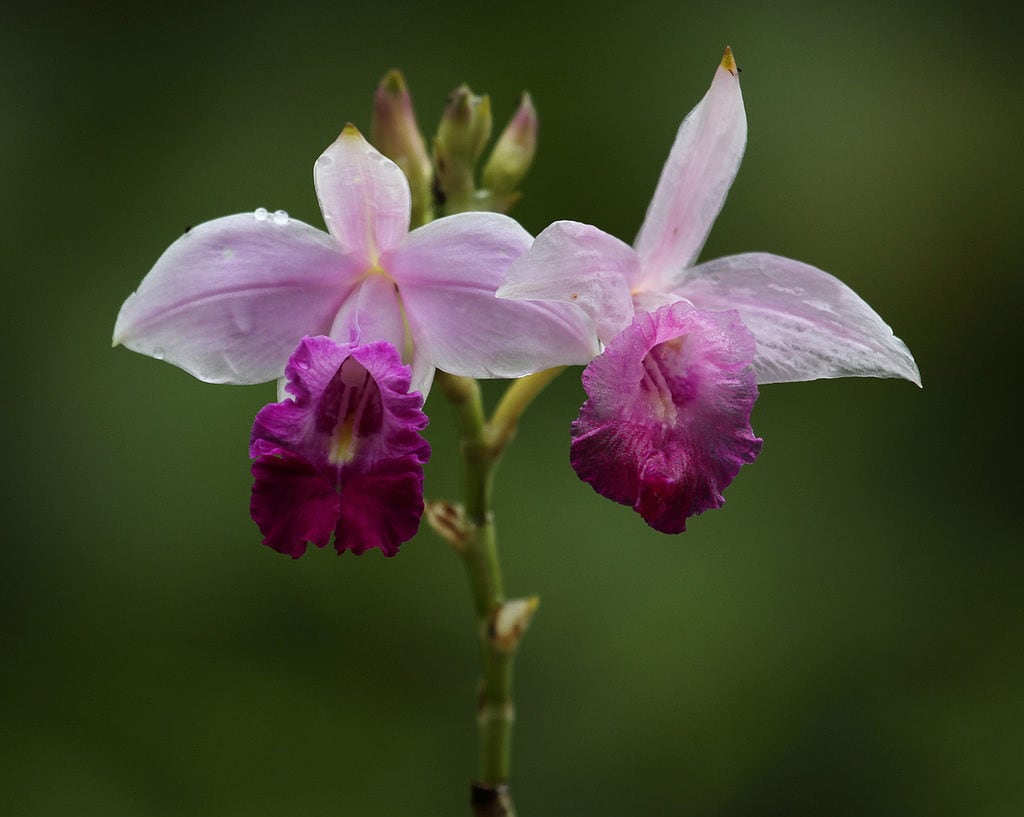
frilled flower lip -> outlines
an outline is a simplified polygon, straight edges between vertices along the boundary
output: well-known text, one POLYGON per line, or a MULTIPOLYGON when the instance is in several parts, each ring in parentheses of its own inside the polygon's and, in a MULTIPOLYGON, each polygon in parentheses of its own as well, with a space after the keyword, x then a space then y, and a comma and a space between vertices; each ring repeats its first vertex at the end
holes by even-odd
POLYGON ((723 492, 744 464, 754 462, 763 442, 752 433, 749 417, 758 394, 753 367, 754 339, 735 312, 708 312, 679 301, 651 313, 641 312, 583 372, 583 384, 588 396, 572 426, 570 461, 577 474, 601 495, 632 507, 652 527, 664 533, 684 532, 687 518, 723 504, 723 492))
POLYGON ((447 216, 409 232, 410 185, 399 167, 372 147, 350 124, 314 163, 314 181, 328 233, 283 214, 262 210, 223 217, 194 227, 173 243, 123 305, 116 320, 113 342, 171 363, 210 383, 250 384, 280 378, 291 352, 304 335, 328 335, 340 342, 391 342, 412 368, 412 388, 427 394, 435 368, 470 377, 516 377, 554 366, 586 362, 597 352, 597 340, 587 318, 574 307, 555 303, 514 303, 493 297, 510 263, 529 248, 532 238, 515 220, 497 213, 475 212, 447 216))
POLYGON ((334 534, 334 546, 339 554, 347 550, 359 555, 374 547, 391 557, 416 533, 423 508, 423 469, 431 450, 419 432, 427 425, 422 394, 410 391, 410 369, 401 362, 397 350, 385 341, 368 344, 338 343, 327 337, 304 337, 286 366, 288 399, 263 407, 255 418, 250 444, 254 482, 250 510, 269 547, 297 558, 305 553, 308 542, 324 548, 334 534))
POLYGON ((601 340, 607 344, 640 311, 649 311, 683 299, 704 310, 736 310, 758 341, 753 363, 759 384, 852 376, 900 377, 921 386, 920 373, 911 352, 879 315, 849 287, 828 273, 798 261, 766 253, 745 253, 694 265, 739 168, 746 140, 747 126, 736 64, 728 48, 705 96, 681 124, 633 248, 595 227, 571 221, 556 221, 537 236, 530 251, 512 263, 498 297, 571 302, 588 315, 601 340))

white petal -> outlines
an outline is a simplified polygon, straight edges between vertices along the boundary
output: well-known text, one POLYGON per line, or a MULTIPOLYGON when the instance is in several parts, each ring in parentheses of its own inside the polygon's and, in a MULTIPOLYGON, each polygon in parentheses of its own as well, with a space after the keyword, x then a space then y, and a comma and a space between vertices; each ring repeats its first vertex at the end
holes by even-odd
POLYGON ((706 310, 736 309, 757 340, 757 350, 754 363, 759 383, 786 382, 850 376, 900 377, 921 385, 920 373, 910 351, 878 314, 849 287, 824 271, 798 261, 764 253, 753 253, 720 258, 688 270, 674 292, 706 310))
POLYGON ((587 363, 597 352, 597 339, 591 323, 581 311, 570 304, 505 300, 494 296, 510 264, 530 247, 531 236, 511 218, 495 213, 473 212, 441 218, 413 231, 400 248, 382 260, 397 283, 416 348, 436 367, 454 374, 472 377, 516 377, 555 366, 587 363))
POLYGON ((529 251, 514 262, 497 294, 500 298, 560 301, 575 304, 594 321, 598 335, 606 344, 632 321, 634 312, 629 286, 640 274, 639 260, 634 250, 618 239, 592 226, 572 221, 560 221, 552 224, 538 235, 529 251))
POLYGON ((348 124, 332 145, 327 148, 314 164, 314 181, 322 212, 328 229, 344 250, 358 255, 374 264, 381 253, 397 245, 408 232, 411 202, 409 184, 401 169, 371 146, 354 126, 348 124))
POLYGON ((331 236, 292 218, 284 223, 247 213, 222 218, 193 227, 166 250, 133 295, 126 300, 117 318, 113 341, 138 352, 171 362, 206 382, 244 384, 263 382, 282 376, 287 360, 304 334, 326 334, 356 272, 351 259, 342 255, 331 236))
POLYGON ((671 273, 692 265, 698 257, 738 170, 746 143, 747 125, 737 72, 731 53, 727 51, 726 58, 716 72, 709 90, 701 101, 687 116, 680 127, 635 244, 644 274, 643 289, 665 290, 671 273))

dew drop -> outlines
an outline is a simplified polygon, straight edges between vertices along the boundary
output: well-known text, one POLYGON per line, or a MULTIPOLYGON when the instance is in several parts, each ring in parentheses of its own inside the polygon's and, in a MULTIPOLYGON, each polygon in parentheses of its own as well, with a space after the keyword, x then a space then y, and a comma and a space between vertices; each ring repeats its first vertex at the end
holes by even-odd
POLYGON ((303 370, 309 370, 310 366, 309 362, 302 360, 296 362, 297 367, 303 370))
POLYGON ((158 346, 153 349, 151 356, 157 360, 163 360, 166 354, 164 348, 158 346))
POLYGON ((289 221, 289 216, 287 212, 283 210, 276 210, 272 216, 273 223, 279 225, 286 225, 289 221))
POLYGON ((266 221, 268 217, 268 210, 263 207, 258 207, 254 212, 254 217, 256 221, 266 221))
POLYGON ((325 168, 331 166, 333 163, 333 157, 326 155, 321 155, 317 160, 317 164, 325 168))

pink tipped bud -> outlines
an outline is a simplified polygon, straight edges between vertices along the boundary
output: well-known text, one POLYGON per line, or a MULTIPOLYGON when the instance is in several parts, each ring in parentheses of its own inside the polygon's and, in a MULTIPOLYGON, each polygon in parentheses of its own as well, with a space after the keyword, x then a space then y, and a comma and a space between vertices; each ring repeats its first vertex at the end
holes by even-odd
POLYGON ((491 134, 492 120, 490 101, 487 95, 480 96, 474 95, 467 85, 463 84, 450 95, 437 133, 437 140, 444 144, 448 154, 471 166, 478 160, 491 134))
POLYGON ((423 137, 417 124, 411 97, 402 74, 396 68, 387 73, 378 86, 375 93, 371 140, 380 152, 393 160, 402 169, 409 181, 412 200, 412 224, 416 226, 430 220, 432 199, 431 190, 432 168, 423 137))
POLYGON ((530 95, 524 91, 516 111, 497 141, 485 166, 483 173, 483 185, 492 195, 499 197, 514 193, 532 164, 537 145, 538 119, 530 95))

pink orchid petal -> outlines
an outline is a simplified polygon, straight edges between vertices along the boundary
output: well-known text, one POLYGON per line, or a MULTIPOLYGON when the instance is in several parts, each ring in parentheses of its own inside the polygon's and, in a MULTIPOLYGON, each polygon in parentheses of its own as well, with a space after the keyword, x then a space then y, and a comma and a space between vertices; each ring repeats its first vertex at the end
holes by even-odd
POLYGON ((572 427, 571 463, 577 474, 601 495, 634 508, 653 528, 665 533, 682 533, 687 517, 724 504, 722 493, 744 464, 756 459, 762 444, 750 428, 750 414, 758 393, 751 364, 755 341, 735 312, 704 312, 680 301, 652 313, 641 312, 582 373, 588 397, 572 427))
POLYGON ((376 263, 380 254, 396 246, 408 232, 411 202, 408 180, 398 166, 371 146, 353 125, 347 125, 333 144, 327 148, 314 164, 314 181, 320 205, 327 227, 343 248, 370 263, 376 263))
POLYGON ((636 312, 655 312, 660 308, 686 299, 676 294, 669 292, 661 292, 641 291, 633 293, 633 305, 636 312))
POLYGON ((339 342, 357 342, 368 343, 381 340, 387 341, 401 352, 403 361, 412 367, 412 382, 409 391, 421 393, 425 399, 428 394, 434 377, 435 369, 420 345, 414 344, 405 324, 402 306, 393 282, 382 275, 372 275, 356 287, 339 311, 330 332, 330 337, 339 342))
POLYGON ((341 253, 331 236, 292 218, 283 224, 249 213, 224 217, 193 227, 170 246, 122 307, 114 329, 114 343, 175 364, 205 382, 243 384, 260 383, 280 377, 291 352, 304 334, 326 333, 360 265, 341 253))
POLYGON ((681 124, 635 244, 645 275, 645 289, 667 289, 665 282, 672 272, 692 265, 697 259, 739 168, 746 140, 747 127, 737 70, 730 51, 716 72, 708 92, 681 124))
POLYGON ((426 352, 420 347, 414 347, 413 356, 411 363, 411 376, 410 393, 419 392, 425 401, 429 394, 436 372, 435 367, 429 359, 426 352))
POLYGON ((703 310, 736 309, 756 339, 757 349, 754 363, 759 383, 786 382, 850 376, 901 377, 921 386, 920 372, 908 348, 874 310, 844 283, 822 270, 794 260, 764 253, 751 253, 716 259, 686 271, 675 291, 703 310))
MULTIPOLYGON (((394 283, 383 275, 376 274, 370 276, 357 285, 338 312, 330 331, 330 337, 341 343, 353 342, 368 343, 379 341, 387 341, 401 352, 407 344, 402 311, 394 283)), ((403 359, 408 358, 407 354, 403 353, 403 359)))
POLYGON ((251 516, 264 535, 263 544, 297 559, 306 553, 307 542, 322 548, 328 544, 341 512, 341 501, 333 485, 305 458, 281 448, 265 445, 256 457, 251 468, 254 479, 250 505, 251 516))
POLYGON ((515 221, 498 213, 462 213, 440 219, 411 232, 401 247, 382 261, 398 285, 416 347, 438 369, 469 377, 516 377, 558 365, 587 363, 598 351, 593 326, 582 311, 570 304, 504 300, 494 297, 511 263, 531 246, 531 236, 515 221))
POLYGON ((538 235, 529 251, 514 262, 497 294, 499 298, 549 300, 574 303, 594 321, 599 338, 607 343, 632 321, 634 310, 630 295, 630 286, 640 275, 639 260, 635 251, 623 242, 593 226, 571 221, 560 221, 552 224, 538 235))
POLYGON ((391 557, 416 532, 422 511, 423 468, 431 449, 419 432, 428 424, 421 395, 409 393, 409 368, 401 363, 396 349, 384 341, 370 344, 338 343, 326 337, 305 337, 291 357, 286 368, 290 398, 264 407, 256 416, 249 445, 255 478, 251 511, 265 537, 264 543, 297 559, 305 552, 307 541, 325 547, 333 530, 336 550, 360 554, 373 547, 391 557))
POLYGON ((408 455, 400 458, 381 460, 365 471, 354 469, 354 473, 347 475, 340 494, 340 512, 335 531, 335 548, 339 554, 347 550, 358 556, 372 548, 379 548, 386 557, 398 554, 400 545, 413 537, 417 532, 424 507, 422 462, 414 456, 408 455))
MULTIPOLYGON (((288 362, 286 369, 288 399, 264 407, 255 419, 249 455, 254 458, 261 454, 265 445, 284 446, 302 456, 318 468, 330 469, 328 439, 336 430, 342 398, 347 391, 350 398, 361 396, 363 402, 356 431, 356 459, 374 462, 387 457, 415 454, 425 462, 430 448, 416 433, 427 425, 427 417, 421 412, 422 398, 409 393, 409 369, 401 362, 395 349, 385 342, 367 344, 339 343, 327 337, 304 337, 288 362)), ((333 465, 343 468, 350 464, 350 459, 343 457, 333 465)))

